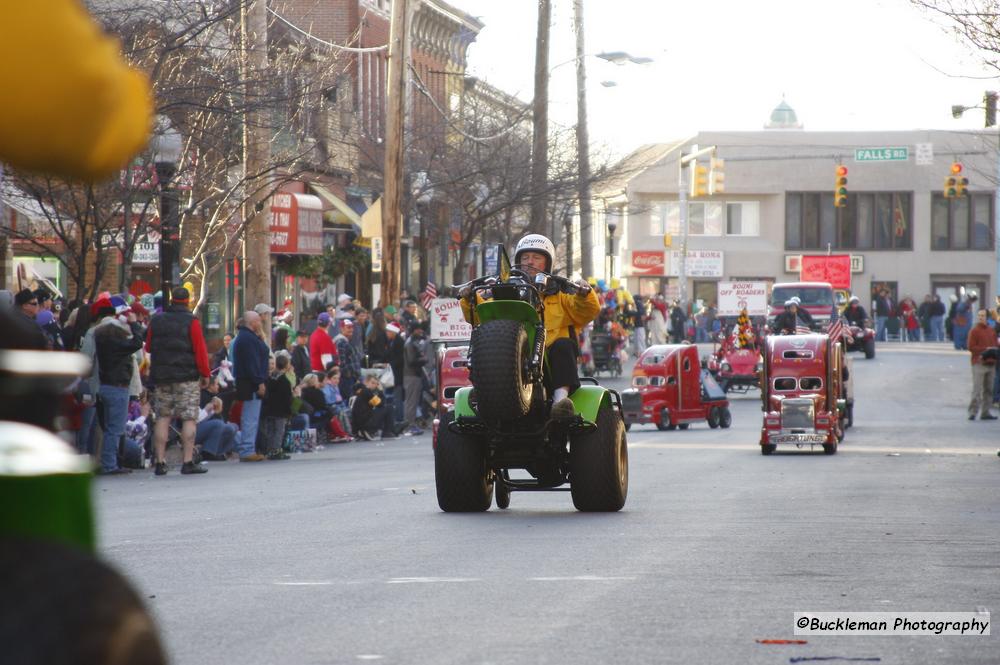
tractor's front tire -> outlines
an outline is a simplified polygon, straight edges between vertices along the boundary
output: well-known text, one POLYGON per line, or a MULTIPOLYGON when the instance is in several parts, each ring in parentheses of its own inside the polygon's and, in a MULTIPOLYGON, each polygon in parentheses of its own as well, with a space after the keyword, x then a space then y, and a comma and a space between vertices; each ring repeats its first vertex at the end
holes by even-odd
POLYGON ((874 338, 865 340, 864 345, 864 354, 866 359, 873 359, 875 356, 875 342, 874 338))
POLYGON ((471 368, 471 380, 477 391, 478 401, 477 412, 486 421, 509 420, 525 416, 530 409, 533 391, 533 384, 525 379, 525 367, 529 359, 528 336, 523 322, 514 320, 499 319, 486 322, 474 329, 472 333, 470 354, 471 368))
POLYGON ((488 510, 493 498, 494 484, 486 464, 486 452, 483 443, 472 437, 454 433, 442 422, 435 450, 435 475, 437 499, 441 510, 445 512, 482 512, 488 510))
POLYGON ((572 501, 578 510, 588 512, 612 512, 620 510, 625 504, 628 488, 628 458, 626 438, 622 420, 610 405, 605 404, 599 411, 596 422, 596 430, 573 437, 570 443, 570 478, 572 501))

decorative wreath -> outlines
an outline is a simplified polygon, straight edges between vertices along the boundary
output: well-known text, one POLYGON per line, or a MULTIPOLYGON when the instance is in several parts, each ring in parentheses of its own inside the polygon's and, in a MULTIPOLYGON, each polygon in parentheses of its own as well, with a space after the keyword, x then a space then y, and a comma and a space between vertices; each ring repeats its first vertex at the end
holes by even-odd
POLYGON ((739 348, 752 348, 755 338, 752 327, 751 321, 746 309, 743 309, 740 313, 737 320, 737 340, 739 348))

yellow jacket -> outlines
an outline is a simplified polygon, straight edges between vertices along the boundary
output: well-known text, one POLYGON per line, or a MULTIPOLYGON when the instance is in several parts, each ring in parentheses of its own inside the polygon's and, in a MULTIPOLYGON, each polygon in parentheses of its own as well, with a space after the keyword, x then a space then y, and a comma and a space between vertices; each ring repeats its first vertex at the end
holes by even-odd
POLYGON ((0 159, 17 168, 88 180, 98 180, 115 174, 137 152, 145 146, 152 123, 152 97, 147 76, 130 68, 121 55, 119 41, 104 34, 87 13, 81 0, 33 0, 5 3, 0 28, 0 86, 6 97, 0 108, 0 159))
MULTIPOLYGON (((570 295, 561 292, 544 296, 546 340, 546 349, 557 339, 570 337, 569 330, 570 326, 574 326, 578 334, 580 329, 595 319, 600 311, 600 304, 595 290, 591 289, 585 296, 570 295)), ((473 314, 466 299, 461 299, 461 305, 466 321, 475 326, 473 314)), ((477 302, 481 303, 487 301, 481 294, 477 294, 477 302)))

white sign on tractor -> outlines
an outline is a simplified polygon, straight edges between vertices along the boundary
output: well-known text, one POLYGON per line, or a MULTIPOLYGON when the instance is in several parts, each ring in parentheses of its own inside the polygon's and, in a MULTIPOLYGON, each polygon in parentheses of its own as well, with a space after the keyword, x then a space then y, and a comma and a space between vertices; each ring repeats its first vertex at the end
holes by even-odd
POLYGON ((718 283, 718 306, 717 315, 722 316, 738 316, 743 309, 747 310, 749 316, 767 316, 767 282, 736 282, 730 281, 718 283))

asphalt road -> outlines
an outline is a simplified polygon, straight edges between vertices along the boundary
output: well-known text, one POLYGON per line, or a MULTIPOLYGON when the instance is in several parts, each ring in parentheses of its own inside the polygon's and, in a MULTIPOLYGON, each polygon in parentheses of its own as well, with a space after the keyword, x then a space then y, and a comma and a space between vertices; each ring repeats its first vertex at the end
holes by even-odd
POLYGON ((1000 609, 1000 422, 967 422, 968 356, 940 345, 882 345, 873 362, 855 354, 856 421, 836 456, 796 452, 763 457, 757 445, 760 416, 758 393, 733 399, 733 427, 726 432, 695 423, 689 431, 659 432, 649 425, 629 432, 631 485, 626 509, 616 514, 575 513, 567 493, 514 494, 510 510, 473 515, 443 514, 436 505, 430 436, 379 443, 352 443, 283 462, 213 464, 206 476, 100 478, 97 485, 102 551, 133 579, 157 618, 174 664, 487 663, 791 663, 796 659, 842 657, 887 664, 1000 662, 999 630, 986 637, 809 636, 805 645, 761 645, 757 639, 792 639, 795 611, 968 611, 1000 609))

